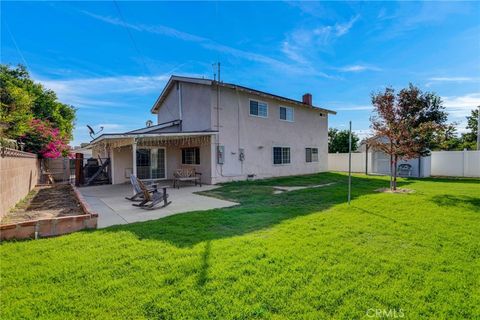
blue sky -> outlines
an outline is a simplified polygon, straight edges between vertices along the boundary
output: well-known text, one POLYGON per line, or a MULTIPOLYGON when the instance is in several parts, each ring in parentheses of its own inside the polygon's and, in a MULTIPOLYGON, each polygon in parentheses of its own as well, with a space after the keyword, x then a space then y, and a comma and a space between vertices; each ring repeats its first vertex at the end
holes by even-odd
POLYGON ((119 132, 144 126, 147 119, 156 120, 149 110, 171 74, 212 77, 214 61, 221 61, 222 80, 297 99, 305 92, 313 93, 313 104, 338 111, 338 115, 330 117, 330 127, 346 128, 349 120, 353 121, 354 130, 363 136, 368 132, 371 111, 370 94, 389 86, 401 89, 411 82, 442 97, 450 114, 450 121, 458 121, 460 131, 464 130, 466 116, 480 101, 480 2, 264 2, 111 2, 9 2, 1 1, 1 63, 25 63, 35 80, 56 91, 61 101, 78 107, 74 144, 90 140, 85 125, 102 126, 109 132, 119 132))

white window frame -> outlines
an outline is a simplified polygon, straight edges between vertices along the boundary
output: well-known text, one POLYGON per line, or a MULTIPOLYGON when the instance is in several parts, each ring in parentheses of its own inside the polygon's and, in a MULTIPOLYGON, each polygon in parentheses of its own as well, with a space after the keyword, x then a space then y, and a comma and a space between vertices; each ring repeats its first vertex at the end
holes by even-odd
POLYGON ((319 148, 315 146, 306 146, 305 149, 305 162, 308 163, 318 163, 320 161, 319 156, 319 148), (306 155, 307 149, 317 149, 317 159, 315 162, 312 157, 313 153, 311 151, 311 157, 312 161, 307 161, 306 155))
POLYGON ((267 102, 255 99, 249 99, 248 109, 249 111, 249 115, 253 117, 264 118, 268 118, 269 114, 269 106, 267 102), (252 114, 251 111, 250 105, 251 101, 256 101, 259 105, 260 103, 265 104, 266 108, 266 116, 252 114))
MULTIPOLYGON (((290 122, 294 122, 295 117, 294 114, 294 108, 289 106, 279 106, 279 118, 281 121, 290 122), (292 118, 291 120, 287 119, 281 119, 281 108, 285 108, 287 110, 291 109, 292 118)), ((286 115, 288 114, 286 111, 286 115)))
MULTIPOLYGON (((289 146, 274 145, 272 148, 272 164, 275 166, 287 166, 292 164, 292 148, 289 146), (283 163, 283 162, 279 164, 275 164, 274 160, 274 148, 283 148, 281 149, 288 148, 290 151, 290 156, 289 158, 290 162, 288 163, 283 163)), ((283 154, 282 157, 283 159, 283 154)), ((283 153, 283 150, 282 151, 283 153)))

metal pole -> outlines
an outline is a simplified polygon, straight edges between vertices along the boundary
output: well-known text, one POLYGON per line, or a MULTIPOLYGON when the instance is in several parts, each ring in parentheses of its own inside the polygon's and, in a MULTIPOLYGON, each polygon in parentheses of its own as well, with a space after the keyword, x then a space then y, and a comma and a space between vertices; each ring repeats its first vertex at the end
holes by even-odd
POLYGON ((480 150, 480 106, 477 107, 478 112, 477 125, 477 150, 480 150))
POLYGON ((348 203, 350 206, 351 194, 351 142, 352 124, 350 120, 349 123, 349 169, 348 188, 348 203))

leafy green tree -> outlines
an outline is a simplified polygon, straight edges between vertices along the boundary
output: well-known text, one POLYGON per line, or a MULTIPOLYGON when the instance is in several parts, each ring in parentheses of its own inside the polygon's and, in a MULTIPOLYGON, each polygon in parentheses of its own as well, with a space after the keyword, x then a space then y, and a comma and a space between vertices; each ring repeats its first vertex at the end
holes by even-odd
POLYGON ((35 98, 27 91, 18 85, 16 77, 21 76, 21 74, 15 70, 10 73, 8 69, 1 64, 0 81, 0 101, 1 105, 0 112, 0 120, 3 124, 4 128, 3 133, 6 137, 16 139, 21 136, 27 131, 29 122, 33 118, 31 108, 35 98))
MULTIPOLYGON (((349 130, 340 130, 333 128, 329 128, 328 135, 328 153, 347 153, 349 150, 349 130)), ((352 131, 352 151, 356 150, 358 146, 359 137, 354 133, 352 131)))
POLYGON ((467 124, 466 129, 470 130, 469 132, 462 134, 461 140, 462 140, 461 146, 461 150, 463 149, 476 150, 477 148, 478 122, 478 118, 479 114, 480 106, 475 109, 471 110, 471 115, 466 117, 467 119, 467 124))
POLYGON ((51 90, 46 89, 40 84, 33 81, 25 67, 21 65, 14 67, 0 64, 0 97, 1 101, 0 122, 5 126, 4 135, 8 138, 17 140, 27 132, 32 119, 38 119, 47 121, 55 128, 59 128, 59 134, 67 139, 71 139, 74 126, 75 116, 75 108, 69 105, 59 102, 55 93, 51 90))

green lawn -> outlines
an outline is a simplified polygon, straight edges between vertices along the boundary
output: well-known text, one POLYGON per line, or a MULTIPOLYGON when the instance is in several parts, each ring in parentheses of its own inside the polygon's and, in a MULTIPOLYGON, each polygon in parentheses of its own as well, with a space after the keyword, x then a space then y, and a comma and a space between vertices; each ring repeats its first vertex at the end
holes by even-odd
POLYGON ((24 318, 65 319, 69 318, 236 319, 266 318, 281 319, 367 318, 368 309, 394 310, 409 319, 429 318, 450 319, 480 318, 480 179, 400 179, 399 186, 415 190, 413 194, 394 194, 376 193, 375 189, 388 186, 388 178, 359 176, 353 178, 353 197, 350 207, 346 203, 346 175, 326 173, 315 175, 228 184, 208 194, 240 202, 238 207, 176 215, 163 219, 43 240, 5 243, 0 246, 1 272, 1 319, 24 318), (315 185, 336 182, 328 187, 301 190, 277 195, 272 195, 272 185, 315 185))

